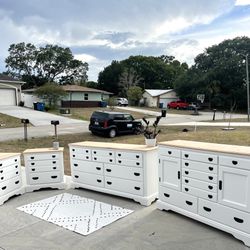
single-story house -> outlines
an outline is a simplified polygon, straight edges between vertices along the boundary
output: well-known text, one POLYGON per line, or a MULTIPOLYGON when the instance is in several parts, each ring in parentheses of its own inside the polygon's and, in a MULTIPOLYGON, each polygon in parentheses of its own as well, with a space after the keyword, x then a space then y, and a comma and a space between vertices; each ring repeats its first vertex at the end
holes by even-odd
POLYGON ((152 107, 159 107, 166 108, 168 103, 172 101, 175 101, 179 99, 176 94, 176 92, 172 89, 162 90, 164 89, 145 89, 144 93, 143 94, 143 101, 145 105, 145 106, 152 107))
POLYGON ((98 107, 101 101, 104 101, 109 99, 110 95, 114 94, 113 93, 102 90, 75 85, 64 85, 63 88, 67 93, 67 95, 62 98, 61 103, 61 107, 69 108, 70 107, 98 107))
POLYGON ((19 105, 19 104, 21 100, 21 87, 25 82, 17 80, 11 77, 6 75, 0 74, 0 106, 6 105, 4 106, 10 105, 14 105, 12 106, 19 105))
MULTIPOLYGON (((64 108, 68 108, 73 107, 71 108, 80 107, 96 107, 100 106, 100 102, 103 101, 110 99, 108 98, 114 93, 112 93, 102 90, 75 85, 63 85, 62 88, 66 91, 67 95, 63 97, 62 98, 58 104, 62 107, 64 108)), ((24 101, 24 106, 28 107, 33 108, 33 103, 36 102, 44 102, 34 94, 35 89, 26 89, 28 90, 23 90, 22 98, 24 101)))

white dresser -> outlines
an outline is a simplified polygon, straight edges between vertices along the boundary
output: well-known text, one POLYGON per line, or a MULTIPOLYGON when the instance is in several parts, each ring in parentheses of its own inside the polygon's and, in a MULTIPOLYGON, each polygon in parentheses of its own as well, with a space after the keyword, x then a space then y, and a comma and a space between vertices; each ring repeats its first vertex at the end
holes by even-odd
POLYGON ((80 187, 130 198, 146 206, 150 205, 158 196, 158 163, 157 147, 147 147, 143 145, 111 143, 94 142, 86 141, 84 142, 74 143, 69 145, 70 151, 70 156, 71 172, 73 184, 76 188, 80 187))
POLYGON ((250 246, 250 147, 228 145, 179 140, 163 142, 159 144, 159 199, 157 202, 157 207, 162 210, 172 210, 232 234, 237 238, 243 241, 245 245, 250 246))
POLYGON ((42 148, 28 149, 23 152, 24 158, 27 185, 26 186, 26 192, 31 192, 43 188, 50 188, 65 189, 64 173, 63 152, 62 147, 57 150, 50 148, 42 148))
POLYGON ((22 178, 20 162, 20 153, 0 153, 0 205, 1 205, 7 200, 11 197, 15 195, 23 194, 25 190, 22 182, 22 178))

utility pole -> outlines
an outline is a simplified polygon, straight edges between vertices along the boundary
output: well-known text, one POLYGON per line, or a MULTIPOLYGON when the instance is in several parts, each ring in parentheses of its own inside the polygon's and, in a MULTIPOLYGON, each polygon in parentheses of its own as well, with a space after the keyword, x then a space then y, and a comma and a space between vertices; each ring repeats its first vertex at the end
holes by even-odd
POLYGON ((249 99, 249 78, 248 63, 248 54, 245 55, 246 59, 246 76, 247 92, 247 111, 248 123, 250 120, 250 116, 249 111, 250 113, 250 109, 249 104, 250 106, 249 99))

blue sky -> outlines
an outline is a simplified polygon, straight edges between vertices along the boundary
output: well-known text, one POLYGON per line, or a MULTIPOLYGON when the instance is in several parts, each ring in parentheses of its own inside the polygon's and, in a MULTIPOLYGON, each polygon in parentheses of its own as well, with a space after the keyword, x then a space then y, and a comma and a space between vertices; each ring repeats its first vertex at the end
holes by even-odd
POLYGON ((70 47, 76 58, 89 63, 89 80, 96 80, 100 71, 114 60, 122 60, 132 55, 158 56, 163 54, 175 56, 180 62, 186 62, 191 65, 196 55, 203 52, 205 48, 224 40, 238 36, 250 36, 250 0, 144 0, 21 0, 0 0, 0 73, 6 69, 4 61, 8 54, 8 49, 11 43, 30 42, 38 46, 49 43, 70 47))

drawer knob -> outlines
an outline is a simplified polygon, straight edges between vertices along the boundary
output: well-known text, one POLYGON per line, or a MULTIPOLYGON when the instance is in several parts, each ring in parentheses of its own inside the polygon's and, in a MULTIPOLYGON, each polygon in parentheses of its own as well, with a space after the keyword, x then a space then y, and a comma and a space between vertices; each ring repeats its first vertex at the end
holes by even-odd
POLYGON ((5 186, 1 188, 3 189, 1 190, 5 190, 7 187, 7 186, 5 186))
POLYGON ((185 162, 185 166, 189 166, 189 163, 187 162, 185 162))
POLYGON ((79 176, 78 175, 74 175, 75 178, 79 178, 79 176))
POLYGON ((171 155, 172 153, 172 151, 168 151, 168 154, 171 155))
POLYGON ((35 171, 35 169, 33 168, 30 170, 35 171))
POLYGON ((15 159, 15 163, 16 162, 19 160, 15 159))
POLYGON ((109 155, 112 156, 112 153, 110 151, 109 155))
POLYGON ((51 162, 54 164, 56 164, 56 161, 51 162))
POLYGON ((108 182, 107 180, 107 184, 110 185, 113 183, 109 181, 108 182))
POLYGON ((97 182, 100 183, 103 181, 99 179, 98 180, 97 178, 97 182))
POLYGON ((185 171, 185 174, 188 175, 189 173, 189 171, 185 171))
POLYGON ((118 154, 119 158, 121 155, 119 152, 118 154))
POLYGON ((77 167, 79 165, 75 163, 74 166, 77 167))
POLYGON ((178 171, 177 176, 179 180, 180 178, 180 171, 178 171))
POLYGON ((101 170, 101 168, 100 167, 96 167, 97 170, 101 170))
POLYGON ((187 159, 189 156, 188 154, 184 154, 184 155, 187 159))
POLYGON ((190 206, 194 205, 193 204, 193 202, 187 201, 186 200, 186 204, 190 206))
POLYGON ((15 168, 18 168, 18 165, 16 165, 15 168))
POLYGON ((75 155, 71 155, 74 157, 75 157, 75 155))
POLYGON ((94 156, 94 160, 97 160, 96 156, 95 158, 94 156))
POLYGON ((137 160, 140 156, 138 155, 136 155, 137 160))
POLYGON ((38 177, 32 177, 33 180, 38 180, 40 178, 38 177))
POLYGON ((140 190, 142 188, 135 186, 134 189, 136 190, 140 190))
POLYGON ((213 167, 209 167, 209 170, 212 171, 213 171, 213 167))
POLYGON ((86 159, 89 159, 89 156, 86 156, 86 159))
POLYGON ((86 150, 86 154, 87 153, 90 151, 86 150))
POLYGON ((209 185, 208 187, 211 191, 213 188, 213 186, 209 185))
POLYGON ((234 220, 238 223, 243 223, 244 221, 245 220, 235 217, 234 216, 234 220))
POLYGON ((211 158, 210 156, 208 159, 209 162, 212 162, 213 160, 212 156, 211 158))
POLYGON ((58 167, 53 167, 53 170, 56 170, 57 168, 58 167))
POLYGON ((141 164, 138 162, 136 162, 136 165, 139 166, 141 164))
POLYGON ((164 193, 164 196, 168 198, 170 197, 170 195, 166 193, 164 193))
POLYGON ((3 170, 1 170, 0 173, 3 173, 3 170))
POLYGON ((118 160, 118 163, 121 163, 121 160, 118 160))
POLYGON ((19 181, 16 181, 15 184, 19 184, 19 181))
POLYGON ((185 183, 189 183, 189 180, 185 179, 185 183))
POLYGON ((136 173, 135 171, 134 175, 136 176, 140 176, 140 173, 136 173))
POLYGON ((208 176, 209 180, 213 180, 213 176, 209 176, 209 178, 208 176))
POLYGON ((113 162, 113 160, 111 159, 108 160, 111 162, 113 162))
POLYGON ((208 195, 208 198, 211 199, 213 198, 213 195, 208 195))
POLYGON ((188 192, 190 190, 187 188, 185 188, 185 191, 188 192))
POLYGON ((51 176, 52 179, 55 179, 59 176, 51 176))
POLYGON ((20 173, 17 171, 16 174, 17 175, 20 173))
POLYGON ((96 154, 96 151, 93 151, 94 154, 96 154))
POLYGON ((31 163, 32 166, 36 165, 34 164, 36 163, 31 163))
POLYGON ((237 165, 238 163, 238 161, 233 160, 232 163, 233 165, 237 165))
POLYGON ((52 155, 52 158, 55 158, 56 156, 57 155, 52 155))
POLYGON ((111 169, 106 169, 107 172, 111 172, 111 169))
POLYGON ((30 157, 30 159, 34 159, 34 157, 30 157))
POLYGON ((5 177, 1 177, 1 180, 5 179, 3 178, 5 177))
POLYGON ((208 212, 211 212, 211 208, 205 207, 204 205, 203 209, 208 212))
POLYGON ((76 149, 72 149, 73 153, 75 150, 76 149))
POLYGON ((1 166, 2 166, 2 162, 0 165, 1 166))

